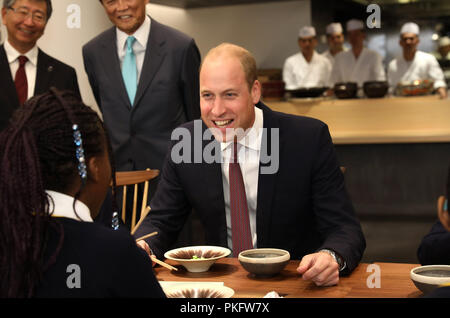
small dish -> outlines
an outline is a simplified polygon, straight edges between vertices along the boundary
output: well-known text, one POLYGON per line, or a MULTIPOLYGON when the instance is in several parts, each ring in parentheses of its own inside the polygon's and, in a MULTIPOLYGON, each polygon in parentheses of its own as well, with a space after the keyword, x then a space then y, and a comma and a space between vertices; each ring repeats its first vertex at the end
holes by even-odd
POLYGON ((413 268, 410 272, 410 276, 415 286, 425 294, 430 292, 436 288, 444 284, 450 283, 450 265, 426 265, 413 268))
POLYGON ((227 248, 216 246, 190 246, 174 249, 169 251, 164 254, 165 258, 176 261, 184 267, 190 272, 204 272, 208 271, 211 266, 219 259, 227 256, 232 252, 227 248))
POLYGON ((168 298, 230 298, 235 294, 234 290, 228 287, 205 283, 187 283, 185 284, 180 284, 170 287, 166 288, 164 291, 168 298))
POLYGON ((255 249, 247 250, 241 252, 238 256, 238 259, 241 264, 248 272, 253 274, 256 276, 273 276, 277 274, 283 270, 285 266, 289 263, 290 259, 290 253, 285 250, 273 248, 259 248, 255 249))

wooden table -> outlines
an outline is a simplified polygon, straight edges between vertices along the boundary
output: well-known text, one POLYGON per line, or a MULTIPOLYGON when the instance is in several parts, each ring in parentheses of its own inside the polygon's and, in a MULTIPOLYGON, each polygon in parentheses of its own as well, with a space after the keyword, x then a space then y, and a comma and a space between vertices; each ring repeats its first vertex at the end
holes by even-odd
POLYGON ((323 99, 297 99, 297 102, 274 101, 264 101, 271 109, 282 112, 311 117, 324 121, 329 127, 334 144, 363 144, 386 143, 416 143, 439 142, 450 142, 450 99, 442 100, 433 94, 432 96, 409 97, 390 97, 371 99, 366 98, 352 99, 337 99, 333 98, 323 99))
POLYGON ((156 274, 159 281, 213 282, 224 282, 224 285, 231 288, 235 291, 234 298, 261 298, 271 291, 275 291, 286 298, 397 298, 418 297, 422 294, 414 285, 410 278, 410 269, 420 265, 414 264, 386 263, 374 263, 375 267, 379 265, 380 289, 373 285, 376 281, 372 279, 376 273, 374 269, 368 268, 371 264, 360 264, 349 277, 341 277, 338 285, 330 287, 317 287, 314 283, 302 280, 301 276, 296 271, 299 261, 291 261, 281 273, 271 278, 257 278, 248 273, 239 263, 236 258, 225 258, 218 260, 206 273, 190 273, 175 262, 167 261, 170 265, 175 265, 179 270, 174 272, 161 267, 155 269, 156 274), (368 287, 367 281, 372 284, 373 288, 368 287))

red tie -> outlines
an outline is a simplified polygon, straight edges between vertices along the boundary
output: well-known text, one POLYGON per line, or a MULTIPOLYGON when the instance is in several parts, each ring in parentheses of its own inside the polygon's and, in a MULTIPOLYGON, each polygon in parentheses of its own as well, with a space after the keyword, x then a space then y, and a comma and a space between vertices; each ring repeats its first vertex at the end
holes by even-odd
POLYGON ((19 56, 18 61, 19 59, 19 67, 16 73, 15 80, 15 84, 17 93, 19 100, 20 105, 23 105, 27 99, 28 95, 28 88, 27 79, 25 71, 25 64, 27 63, 28 59, 27 57, 23 56, 19 56))
POLYGON ((237 159, 237 142, 234 142, 231 158, 229 165, 230 198, 231 223, 232 233, 233 254, 236 258, 241 251, 253 248, 250 229, 248 208, 244 183, 242 174, 239 163, 237 159))

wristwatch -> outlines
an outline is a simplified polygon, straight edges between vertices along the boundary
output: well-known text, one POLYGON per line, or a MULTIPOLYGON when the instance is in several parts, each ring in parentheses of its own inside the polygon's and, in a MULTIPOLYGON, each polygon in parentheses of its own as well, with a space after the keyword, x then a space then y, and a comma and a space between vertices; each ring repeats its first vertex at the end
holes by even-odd
POLYGON ((338 264, 339 268, 339 272, 340 272, 346 268, 346 263, 342 258, 342 257, 337 254, 332 250, 328 249, 322 249, 318 251, 327 253, 333 257, 334 259, 338 264))

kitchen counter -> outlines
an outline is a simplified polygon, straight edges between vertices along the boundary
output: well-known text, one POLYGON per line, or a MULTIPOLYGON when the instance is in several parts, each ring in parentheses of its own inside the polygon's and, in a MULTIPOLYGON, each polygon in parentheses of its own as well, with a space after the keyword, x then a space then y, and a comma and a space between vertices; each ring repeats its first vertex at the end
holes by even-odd
POLYGON ((409 97, 390 97, 370 99, 366 98, 352 99, 321 98, 315 99, 293 99, 289 101, 264 101, 272 110, 311 117, 319 119, 326 123, 329 127, 334 144, 361 144, 412 143, 433 143, 450 142, 450 99, 442 100, 436 95, 431 96, 409 97))

